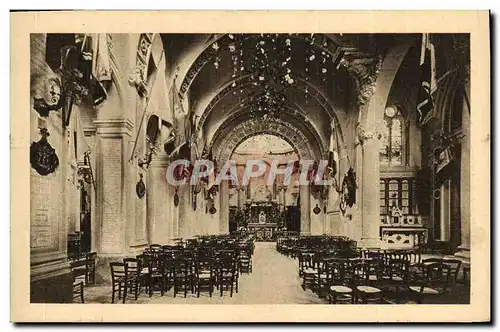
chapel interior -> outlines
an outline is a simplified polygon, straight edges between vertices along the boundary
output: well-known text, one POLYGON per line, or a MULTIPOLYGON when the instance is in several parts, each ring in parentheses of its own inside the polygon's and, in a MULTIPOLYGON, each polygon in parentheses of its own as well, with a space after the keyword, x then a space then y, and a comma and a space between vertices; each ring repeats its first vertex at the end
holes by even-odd
MULTIPOLYGON (((31 101, 30 116, 30 263, 31 303, 173 303, 244 304, 470 303, 470 43, 468 34, 220 34, 104 33, 100 34, 32 34, 30 38, 31 101), (177 185, 167 181, 168 166, 178 160, 210 160, 219 169, 229 160, 236 169, 237 181, 216 181, 211 176, 177 185), (300 172, 294 172, 287 184, 283 172, 288 166, 314 160, 313 171, 322 159, 328 162, 329 185, 295 184, 300 172), (243 183, 247 162, 258 159, 266 165, 263 174, 243 183), (266 180, 273 167, 281 171, 271 184, 266 180)), ((192 176, 191 167, 183 167, 173 175, 182 180, 192 176)))

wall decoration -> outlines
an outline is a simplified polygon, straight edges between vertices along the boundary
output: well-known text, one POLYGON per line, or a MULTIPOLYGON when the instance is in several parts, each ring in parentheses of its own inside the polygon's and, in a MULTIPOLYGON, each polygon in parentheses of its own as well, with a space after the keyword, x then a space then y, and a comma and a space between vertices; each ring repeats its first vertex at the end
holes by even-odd
POLYGON ((137 195, 140 199, 143 198, 146 192, 146 188, 144 183, 143 180, 143 173, 139 174, 140 178, 137 184, 136 185, 136 191, 137 195))
POLYGON ((44 176, 48 175, 52 173, 56 170, 59 165, 59 160, 57 155, 53 147, 48 143, 47 138, 50 134, 46 128, 40 128, 41 139, 37 142, 32 142, 30 149, 30 159, 31 167, 37 171, 40 175, 44 176))
POLYGON ((178 188, 178 187, 175 188, 174 199, 174 205, 176 208, 179 204, 178 188))
POLYGON ((320 207, 319 207, 317 203, 315 207, 313 210, 314 214, 318 215, 321 211, 320 207))
POLYGON ((345 215, 346 208, 351 207, 355 204, 356 200, 356 186, 357 188, 355 177, 355 173, 352 167, 348 171, 344 178, 341 189, 340 196, 340 209, 343 215, 345 215))
POLYGON ((217 210, 213 204, 212 206, 209 210, 210 214, 214 214, 218 211, 217 210))
POLYGON ((43 117, 48 117, 50 112, 59 110, 63 105, 61 95, 61 83, 59 79, 55 77, 48 77, 44 76, 42 77, 37 77, 33 79, 35 87, 33 108, 43 117))

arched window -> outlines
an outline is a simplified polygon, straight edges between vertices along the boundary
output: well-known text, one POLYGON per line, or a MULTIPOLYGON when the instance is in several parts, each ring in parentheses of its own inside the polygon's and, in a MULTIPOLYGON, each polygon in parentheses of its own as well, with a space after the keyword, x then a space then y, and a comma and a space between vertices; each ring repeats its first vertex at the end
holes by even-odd
POLYGON ((400 109, 394 106, 390 106, 386 108, 384 116, 384 124, 382 130, 382 136, 380 142, 379 156, 381 165, 386 166, 404 166, 406 161, 405 155, 406 149, 405 145, 406 141, 405 136, 407 129, 405 119, 400 109))

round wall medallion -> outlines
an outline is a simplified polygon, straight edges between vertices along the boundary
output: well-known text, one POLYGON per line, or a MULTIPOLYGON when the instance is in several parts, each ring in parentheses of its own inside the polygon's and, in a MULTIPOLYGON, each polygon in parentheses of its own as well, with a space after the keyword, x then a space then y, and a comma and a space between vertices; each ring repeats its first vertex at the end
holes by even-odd
POLYGON ((137 196, 141 199, 143 198, 146 192, 146 188, 144 183, 143 180, 143 174, 139 174, 140 176, 140 178, 137 184, 136 185, 136 192, 137 196))
POLYGON ((319 207, 317 203, 315 207, 313 210, 313 211, 316 215, 320 213, 321 211, 320 207, 319 207))
POLYGON ((217 209, 213 206, 212 206, 209 211, 211 214, 215 214, 217 211, 217 209))

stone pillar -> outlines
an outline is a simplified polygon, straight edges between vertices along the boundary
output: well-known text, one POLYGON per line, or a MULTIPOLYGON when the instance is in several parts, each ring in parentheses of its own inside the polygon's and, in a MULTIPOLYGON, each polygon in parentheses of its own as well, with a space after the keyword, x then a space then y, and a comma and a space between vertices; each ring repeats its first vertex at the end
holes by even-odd
POLYGON ((464 109, 462 113, 462 132, 464 136, 461 141, 461 161, 460 172, 461 170, 460 179, 460 201, 461 223, 460 231, 461 237, 461 243, 457 255, 469 259, 470 257, 470 231, 471 233, 470 224, 470 184, 471 180, 470 167, 470 116, 469 111, 466 107, 467 103, 464 103, 464 109))
POLYGON ((219 189, 220 204, 219 213, 219 234, 229 234, 229 184, 227 180, 223 180, 220 184, 219 189))
POLYGON ((439 237, 441 241, 450 241, 450 209, 451 197, 450 184, 450 180, 446 180, 440 187, 440 193, 441 191, 440 198, 441 208, 439 212, 440 214, 440 235, 439 237))
POLYGON ((96 221, 99 228, 97 233, 98 237, 98 253, 103 256, 121 256, 126 254, 128 249, 128 244, 126 240, 127 221, 126 218, 127 213, 126 200, 129 194, 127 185, 130 181, 127 170, 130 165, 128 161, 129 152, 128 149, 128 140, 130 139, 132 126, 131 122, 125 119, 104 119, 94 121, 97 129, 98 149, 100 152, 97 156, 97 169, 95 173, 97 176, 97 189, 96 198, 98 206, 97 220, 96 221))
POLYGON ((300 216, 301 220, 300 229, 300 235, 311 235, 311 210, 310 203, 311 205, 310 185, 299 185, 300 195, 300 216))
POLYGON ((169 218, 169 211, 174 208, 172 198, 170 195, 169 184, 166 182, 165 173, 168 166, 168 157, 166 154, 154 155, 148 170, 148 176, 146 189, 147 207, 148 238, 150 243, 160 244, 164 244, 168 243, 169 239, 173 237, 173 224, 171 218, 169 218))
POLYGON ((359 141, 362 146, 362 164, 361 175, 362 179, 361 190, 361 242, 364 247, 380 247, 380 241, 379 231, 380 223, 379 186, 380 177, 379 164, 379 143, 378 134, 374 131, 364 131, 360 124, 358 127, 358 137, 359 141))
MULTIPOLYGON (((72 173, 68 161, 68 145, 65 137, 66 133, 61 127, 59 118, 52 114, 45 120, 39 118, 33 110, 30 120, 30 136, 25 139, 13 136, 12 147, 19 147, 28 146, 31 142, 39 140, 41 136, 38 124, 47 129, 50 135, 47 139, 56 152, 60 161, 58 168, 52 174, 44 176, 37 173, 32 167, 29 171, 31 176, 19 180, 12 188, 14 194, 17 188, 30 188, 29 206, 30 210, 30 230, 24 230, 30 238, 30 303, 72 303, 72 285, 73 277, 69 268, 67 257, 67 206, 70 202, 71 196, 75 194, 74 190, 68 191, 67 177, 72 173)), ((12 196, 12 204, 16 206, 26 206, 26 198, 20 190, 12 196)), ((24 149, 17 149, 13 148, 11 157, 15 160, 22 160, 26 157, 24 149)), ((13 121, 13 126, 21 128, 24 124, 13 121)))
POLYGON ((190 228, 189 221, 187 217, 187 209, 191 208, 190 207, 189 196, 188 188, 189 190, 189 185, 183 184, 178 187, 178 192, 177 192, 179 199, 179 204, 177 208, 178 232, 178 236, 183 238, 189 236, 190 228))

